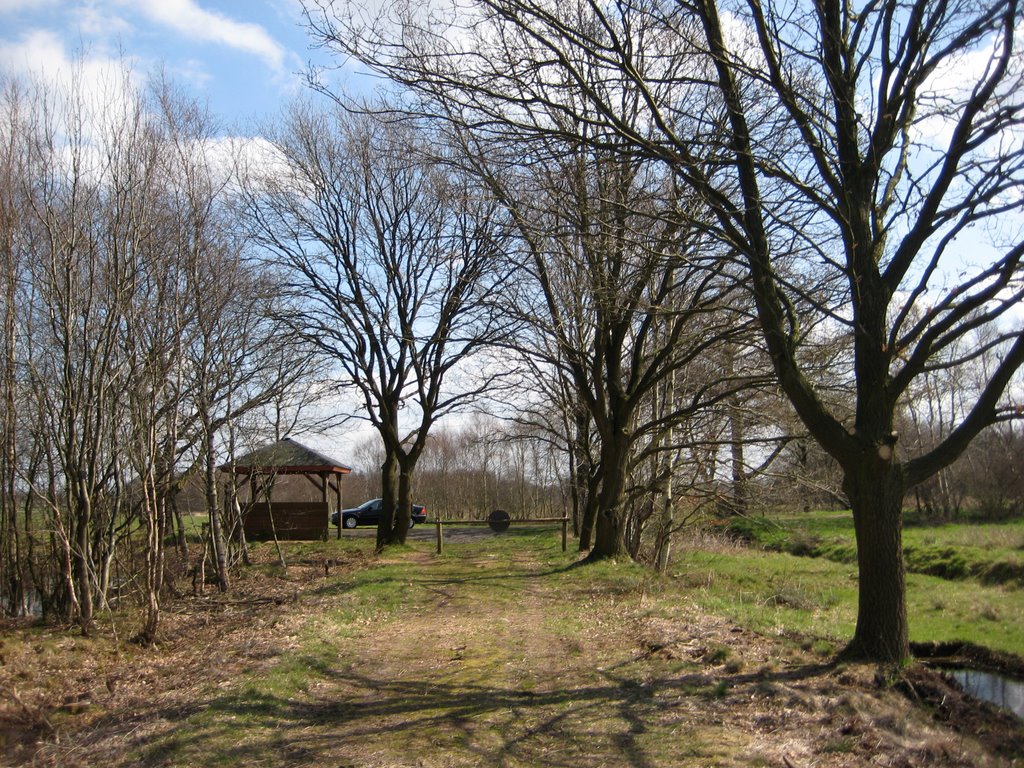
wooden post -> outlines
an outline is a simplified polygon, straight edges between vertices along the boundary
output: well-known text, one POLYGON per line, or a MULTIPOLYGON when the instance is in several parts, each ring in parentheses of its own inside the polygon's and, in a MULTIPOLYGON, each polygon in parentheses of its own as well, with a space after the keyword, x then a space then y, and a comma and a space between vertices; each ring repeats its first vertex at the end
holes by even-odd
POLYGON ((567 551, 567 537, 568 517, 566 516, 562 518, 562 551, 565 552, 567 551))
POLYGON ((323 541, 327 541, 329 537, 330 516, 329 499, 329 474, 325 472, 320 474, 322 482, 321 493, 322 503, 326 511, 328 525, 324 532, 323 541))
POLYGON ((343 505, 342 486, 342 476, 338 475, 336 478, 336 485, 335 485, 338 516, 339 516, 336 534, 337 539, 340 540, 342 535, 341 531, 343 522, 341 515, 343 505))
POLYGON ((436 524, 436 550, 437 554, 442 554, 443 548, 443 536, 442 521, 437 519, 436 524))

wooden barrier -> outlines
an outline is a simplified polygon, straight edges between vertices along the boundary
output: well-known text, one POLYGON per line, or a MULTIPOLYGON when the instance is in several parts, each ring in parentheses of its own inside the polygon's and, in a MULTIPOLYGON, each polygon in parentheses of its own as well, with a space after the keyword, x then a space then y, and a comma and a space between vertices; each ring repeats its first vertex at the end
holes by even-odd
MULTIPOLYGON (((550 523, 561 523, 562 543, 562 551, 567 552, 568 528, 569 516, 564 517, 512 519, 503 522, 510 525, 525 524, 550 523)), ((440 555, 443 551, 443 528, 444 524, 464 526, 488 526, 493 528, 493 520, 445 521, 439 519, 434 521, 436 528, 436 552, 440 555)))
POLYGON ((244 527, 246 539, 250 541, 268 541, 275 537, 279 540, 326 540, 328 532, 329 504, 321 502, 275 502, 271 505, 260 503, 247 505, 244 511, 244 527))

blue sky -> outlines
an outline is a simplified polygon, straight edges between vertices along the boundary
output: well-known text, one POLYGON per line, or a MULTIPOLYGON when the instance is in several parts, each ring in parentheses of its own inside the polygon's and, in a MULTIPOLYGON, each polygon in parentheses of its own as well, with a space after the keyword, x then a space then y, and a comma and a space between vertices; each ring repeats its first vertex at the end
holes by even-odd
POLYGON ((86 71, 98 72, 125 59, 141 77, 163 69, 172 80, 203 101, 224 123, 224 133, 248 133, 253 121, 271 116, 304 88, 301 73, 310 60, 326 61, 324 52, 312 50, 303 25, 299 0, 0 0, 0 73, 8 75, 39 75, 49 78, 72 68, 79 57, 86 71))

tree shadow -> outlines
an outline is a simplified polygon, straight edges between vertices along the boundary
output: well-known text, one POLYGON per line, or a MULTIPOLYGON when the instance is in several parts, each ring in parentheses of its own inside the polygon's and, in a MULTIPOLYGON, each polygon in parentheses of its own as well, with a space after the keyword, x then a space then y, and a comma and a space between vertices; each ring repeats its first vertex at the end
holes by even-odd
POLYGON ((694 739, 673 745, 662 742, 668 702, 688 701, 686 708, 704 709, 749 697, 751 686, 808 680, 833 670, 832 664, 809 664, 773 673, 728 675, 700 672, 638 680, 629 660, 599 672, 599 683, 552 690, 427 679, 388 679, 355 669, 323 670, 323 689, 334 693, 330 696, 313 694, 295 699, 249 689, 216 697, 185 711, 178 709, 149 712, 149 718, 190 720, 184 728, 138 744, 144 765, 187 764, 199 756, 211 763, 246 764, 248 760, 279 765, 362 764, 370 754, 413 764, 425 757, 427 766, 451 752, 493 766, 534 765, 543 768, 561 768, 593 762, 649 768, 663 762, 666 747, 674 754, 684 750, 697 761, 713 759, 714 751, 694 739))
MULTIPOLYGON (((575 562, 570 564, 547 569, 525 572, 521 569, 507 568, 499 568, 494 571, 455 576, 448 574, 435 578, 418 578, 413 582, 417 587, 436 588, 446 586, 480 584, 507 585, 510 589, 518 585, 547 577, 570 573, 576 566, 575 562)), ((383 573, 378 576, 371 575, 360 580, 346 579, 331 583, 326 583, 303 593, 313 596, 335 596, 345 594, 368 585, 383 586, 387 585, 404 586, 409 583, 409 578, 383 573)))

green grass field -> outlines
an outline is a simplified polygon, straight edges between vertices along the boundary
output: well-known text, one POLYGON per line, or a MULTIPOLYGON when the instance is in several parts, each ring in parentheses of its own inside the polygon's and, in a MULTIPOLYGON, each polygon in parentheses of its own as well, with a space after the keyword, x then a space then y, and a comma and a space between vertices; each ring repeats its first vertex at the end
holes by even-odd
MULTIPOLYGON (((905 565, 909 573, 937 576, 950 580, 974 579, 989 585, 1024 586, 1024 519, 1000 524, 952 524, 932 525, 912 524, 905 526, 903 536, 905 565)), ((730 522, 729 531, 768 551, 823 558, 842 563, 856 563, 856 551, 853 522, 850 512, 831 512, 740 518, 730 522)))
MULTIPOLYGON (((674 573, 706 610, 724 613, 756 630, 801 638, 803 642, 837 650, 852 635, 856 619, 857 589, 856 552, 851 513, 813 512, 800 515, 743 519, 731 527, 749 541, 749 546, 723 546, 718 549, 690 548, 678 556, 674 573)), ((966 641, 1024 657, 1024 520, 999 524, 911 525, 904 530, 904 550, 907 568, 907 604, 912 642, 966 641)))

